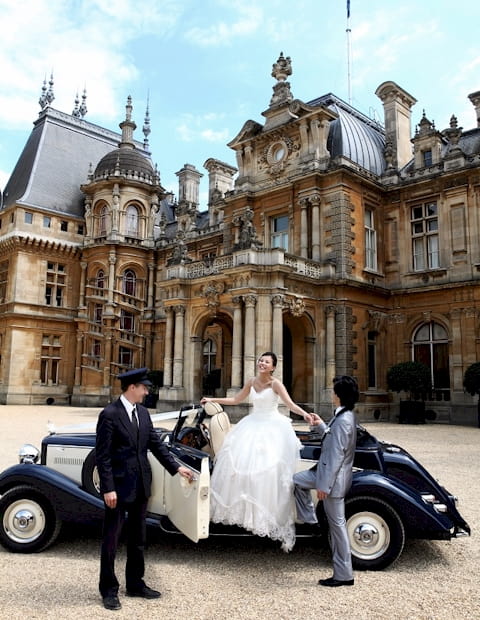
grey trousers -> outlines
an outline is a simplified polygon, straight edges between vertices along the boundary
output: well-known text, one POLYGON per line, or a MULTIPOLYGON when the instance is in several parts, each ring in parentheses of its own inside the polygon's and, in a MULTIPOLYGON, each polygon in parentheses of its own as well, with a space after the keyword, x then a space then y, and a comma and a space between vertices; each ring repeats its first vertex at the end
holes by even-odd
MULTIPOLYGON (((353 575, 350 544, 346 527, 344 497, 335 497, 327 496, 323 501, 325 512, 329 526, 333 565, 333 577, 338 580, 345 581, 353 579, 353 575)), ((311 491, 316 488, 316 472, 311 469, 294 474, 294 493, 298 519, 306 523, 313 523, 317 522, 311 491)))

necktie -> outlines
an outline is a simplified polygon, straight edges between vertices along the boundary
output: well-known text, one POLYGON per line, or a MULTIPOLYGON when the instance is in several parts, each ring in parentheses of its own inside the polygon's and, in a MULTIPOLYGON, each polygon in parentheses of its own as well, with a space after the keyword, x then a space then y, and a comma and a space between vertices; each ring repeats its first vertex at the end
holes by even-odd
POLYGON ((136 407, 133 407, 132 412, 132 422, 136 436, 138 436, 139 429, 139 425, 138 423, 136 407))

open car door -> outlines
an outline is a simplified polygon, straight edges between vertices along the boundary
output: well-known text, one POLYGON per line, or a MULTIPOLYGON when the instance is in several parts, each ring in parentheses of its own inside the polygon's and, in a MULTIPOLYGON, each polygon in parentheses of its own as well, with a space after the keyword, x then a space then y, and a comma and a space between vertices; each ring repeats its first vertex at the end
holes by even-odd
MULTIPOLYGON (((166 475, 164 481, 164 499, 166 514, 172 523, 186 536, 196 543, 200 539, 207 538, 209 534, 210 508, 210 482, 209 459, 206 455, 201 461, 200 471, 195 473, 195 480, 191 482, 178 474, 172 476, 166 475)), ((182 465, 189 466, 179 461, 182 465)))

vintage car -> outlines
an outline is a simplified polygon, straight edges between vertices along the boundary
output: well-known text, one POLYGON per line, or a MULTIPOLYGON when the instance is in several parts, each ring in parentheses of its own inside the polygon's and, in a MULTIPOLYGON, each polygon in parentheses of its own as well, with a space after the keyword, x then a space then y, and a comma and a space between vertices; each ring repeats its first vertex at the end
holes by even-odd
MULTIPOLYGON (((457 510, 456 499, 431 476, 426 469, 401 447, 378 440, 362 427, 358 426, 353 482, 346 500, 346 514, 354 567, 358 569, 380 570, 390 565, 400 556, 406 538, 445 540, 470 534, 470 528, 457 510)), ((42 440, 41 453, 29 443, 20 450, 20 463, 0 473, 0 543, 11 552, 38 552, 53 544, 63 522, 90 523, 102 520, 104 506, 100 495, 95 460, 95 435, 91 432, 59 433, 53 432, 42 440)), ((248 534, 240 528, 227 528, 209 523, 209 487, 214 458, 229 427, 228 415, 221 410, 207 411, 199 405, 189 405, 176 412, 177 420, 173 429, 155 428, 177 459, 197 473, 193 484, 178 476, 170 476, 154 457, 150 459, 153 471, 152 496, 149 503, 148 523, 170 533, 182 533, 196 542, 214 533, 248 534)), ((321 438, 317 432, 296 431, 302 445, 299 470, 311 467, 318 459, 321 448, 321 438)), ((316 506, 320 527, 313 528, 297 524, 297 536, 328 534, 325 515, 320 501, 316 506)), ((156 423, 168 414, 152 415, 156 423)))

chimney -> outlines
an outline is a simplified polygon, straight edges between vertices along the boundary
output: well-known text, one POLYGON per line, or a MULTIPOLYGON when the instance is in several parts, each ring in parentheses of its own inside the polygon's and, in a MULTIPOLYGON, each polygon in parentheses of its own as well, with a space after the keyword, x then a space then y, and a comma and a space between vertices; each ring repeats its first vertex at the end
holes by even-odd
POLYGON ((385 136, 387 143, 390 143, 393 151, 393 168, 400 169, 412 159, 411 130, 411 107, 418 101, 393 81, 386 81, 378 87, 375 93, 382 101, 384 108, 385 136))
POLYGON ((480 91, 475 91, 477 92, 472 93, 468 96, 470 100, 474 106, 477 120, 477 127, 480 127, 480 91))

